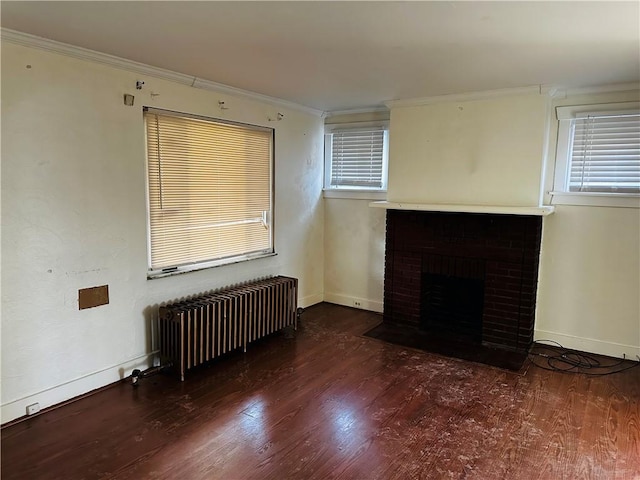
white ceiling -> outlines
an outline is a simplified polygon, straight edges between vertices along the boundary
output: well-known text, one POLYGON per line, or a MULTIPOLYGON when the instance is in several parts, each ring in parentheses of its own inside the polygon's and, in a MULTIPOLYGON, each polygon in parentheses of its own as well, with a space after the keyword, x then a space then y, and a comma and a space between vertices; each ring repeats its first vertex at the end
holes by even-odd
POLYGON ((125 2, 73 1, 69 2, 1 1, 1 26, 75 45, 327 111, 345 110, 381 105, 383 101, 543 84, 577 87, 640 81, 640 2, 294 2, 133 1, 125 2))

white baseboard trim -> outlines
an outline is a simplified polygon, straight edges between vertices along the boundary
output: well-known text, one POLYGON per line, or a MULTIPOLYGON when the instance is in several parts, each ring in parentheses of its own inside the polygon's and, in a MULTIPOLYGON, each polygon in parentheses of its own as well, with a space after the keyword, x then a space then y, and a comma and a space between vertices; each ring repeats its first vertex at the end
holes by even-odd
POLYGON ((310 296, 303 297, 299 299, 299 307, 304 308, 310 307, 311 306, 322 302, 323 300, 323 294, 319 293, 321 294, 308 295, 310 296))
POLYGON ((383 302, 362 298, 343 295, 329 292, 325 292, 324 297, 324 301, 331 303, 380 313, 383 313, 383 302))
POLYGON ((26 415, 26 407, 37 402, 41 410, 69 400, 120 380, 128 376, 134 368, 144 370, 152 366, 152 362, 156 352, 151 353, 142 355, 119 364, 77 378, 61 384, 1 405, 0 410, 0 423, 4 424, 26 415))
POLYGON ((580 337, 559 333, 536 329, 534 332, 534 341, 545 340, 551 340, 559 343, 563 346, 571 349, 618 358, 625 358, 637 361, 640 354, 640 346, 636 346, 580 337))

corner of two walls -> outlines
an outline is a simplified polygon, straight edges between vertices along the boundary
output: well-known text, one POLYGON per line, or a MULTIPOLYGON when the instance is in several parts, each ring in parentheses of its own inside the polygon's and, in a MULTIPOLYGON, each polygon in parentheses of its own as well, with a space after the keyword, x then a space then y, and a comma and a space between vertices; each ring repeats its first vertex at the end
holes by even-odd
MULTIPOLYGON (((455 102, 448 101, 391 108, 391 112, 330 117, 326 123, 352 123, 379 120, 381 114, 390 119, 390 143, 388 200, 393 202, 479 204, 530 206, 538 204, 542 164, 546 101, 540 94, 455 102), (510 134, 503 135, 505 128, 510 134)), ((325 198, 325 301, 381 312, 383 303, 384 251, 386 210, 370 208, 367 200, 325 198)))
MULTIPOLYGON (((566 347, 615 357, 637 359, 640 353, 640 214, 637 208, 625 208, 561 205, 556 205, 555 214, 545 217, 539 276, 535 334, 535 340, 550 340, 558 342, 566 347)), ((549 159, 545 189, 551 191, 558 125, 555 115, 555 107, 559 106, 610 103, 640 100, 640 89, 594 94, 569 95, 563 98, 554 98, 552 103, 550 136, 547 155, 549 159)))
POLYGON ((156 349, 153 326, 158 304, 259 277, 281 274, 299 277, 301 307, 322 301, 324 270, 324 206, 322 201, 323 121, 320 115, 287 106, 272 104, 247 96, 205 90, 79 58, 2 41, 2 309, 2 424, 25 414, 25 406, 38 401, 42 409, 124 378, 135 368, 146 368, 152 362, 156 349), (275 128, 275 241, 277 256, 147 281, 147 226, 145 148, 142 109, 145 105, 275 128), (109 304, 79 311, 78 289, 108 284, 109 304), (123 105, 124 93, 136 95, 134 107, 123 105), (286 115, 281 122, 268 122, 278 111, 286 115), (143 90, 135 90, 136 80, 146 81, 143 90), (225 101, 226 110, 220 110, 218 101, 225 101))
POLYGON ((325 218, 325 287, 324 300, 331 303, 378 312, 382 312, 383 300, 383 288, 385 228, 385 210, 369 207, 370 200, 354 199, 324 198, 325 218))
MULTIPOLYGON (((325 257, 324 300, 331 303, 377 312, 383 312, 383 289, 385 242, 385 229, 386 219, 385 210, 368 207, 371 200, 356 198, 324 198, 324 253, 325 257)), ((388 111, 360 114, 338 115, 326 118, 325 124, 333 124, 366 122, 388 120, 389 116, 388 111)))

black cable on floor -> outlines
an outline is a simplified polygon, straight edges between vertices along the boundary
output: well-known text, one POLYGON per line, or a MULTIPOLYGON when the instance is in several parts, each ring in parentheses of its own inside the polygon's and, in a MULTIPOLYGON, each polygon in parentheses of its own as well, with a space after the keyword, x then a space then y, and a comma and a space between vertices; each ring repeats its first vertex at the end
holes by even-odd
POLYGON ((632 361, 625 358, 610 362, 602 362, 595 356, 571 349, 566 348, 556 341, 550 340, 537 340, 531 348, 528 355, 529 360, 536 366, 546 370, 567 373, 580 373, 591 376, 602 376, 614 374, 640 366, 640 356, 638 361, 632 361), (635 362, 630 365, 626 364, 630 361, 635 362))

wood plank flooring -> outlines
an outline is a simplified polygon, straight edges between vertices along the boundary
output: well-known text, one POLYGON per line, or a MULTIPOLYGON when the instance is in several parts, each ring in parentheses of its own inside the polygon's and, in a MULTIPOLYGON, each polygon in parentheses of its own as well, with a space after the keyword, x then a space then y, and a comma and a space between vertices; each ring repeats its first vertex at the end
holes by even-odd
POLYGON ((393 479, 640 479, 640 367, 601 378, 551 372, 526 364, 518 373, 393 345, 360 335, 382 319, 377 314, 322 303, 304 312, 294 339, 277 334, 250 346, 247 354, 236 353, 188 374, 185 382, 167 374, 144 379, 136 390, 127 382, 118 383, 95 394, 2 429, 1 479, 26 479, 393 479))

